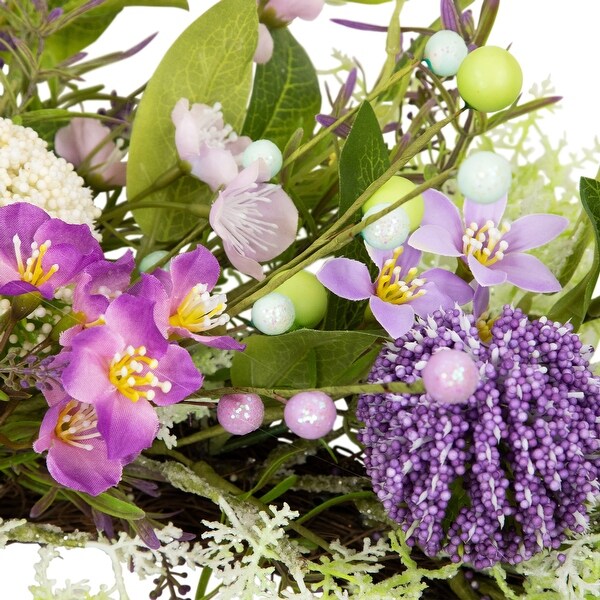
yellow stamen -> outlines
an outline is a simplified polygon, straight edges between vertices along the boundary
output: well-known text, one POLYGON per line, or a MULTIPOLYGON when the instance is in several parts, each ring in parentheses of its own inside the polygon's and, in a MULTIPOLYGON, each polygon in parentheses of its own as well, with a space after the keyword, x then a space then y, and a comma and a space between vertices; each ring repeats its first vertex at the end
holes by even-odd
POLYGON ((471 255, 483 265, 488 267, 503 259, 505 252, 508 247, 508 243, 501 238, 510 230, 510 225, 504 223, 501 229, 497 228, 493 221, 487 221, 480 229, 476 223, 472 223, 467 227, 463 236, 463 253, 466 255, 471 255))
POLYGON ((222 294, 212 296, 207 290, 207 286, 203 284, 198 284, 191 289, 177 308, 176 313, 170 316, 169 321, 172 326, 186 329, 193 333, 199 333, 207 330, 227 323, 229 319, 228 315, 222 314, 226 307, 225 296, 222 294))
POLYGON ((47 282, 51 276, 59 270, 59 265, 53 264, 45 273, 42 266, 42 261, 51 244, 51 240, 47 240, 38 247, 37 243, 33 242, 31 246, 32 254, 23 264, 23 258, 21 254, 21 241, 17 234, 13 238, 13 244, 18 271, 22 281, 28 282, 35 286, 39 286, 47 282))
POLYGON ((97 418, 95 410, 93 406, 88 404, 70 400, 59 414, 55 428, 55 435, 64 442, 72 446, 86 450, 92 450, 93 446, 85 441, 100 437, 100 433, 97 430, 97 418))
POLYGON ((409 269, 403 279, 401 279, 401 267, 397 266, 397 261, 404 251, 404 247, 399 247, 394 250, 393 257, 385 262, 382 268, 378 279, 376 283, 376 295, 384 301, 390 303, 398 305, 409 302, 425 294, 426 290, 420 289, 425 283, 425 279, 416 277, 418 270, 414 268, 409 269))
POLYGON ((492 335, 491 331, 494 324, 496 320, 496 318, 490 316, 489 312, 485 312, 477 319, 476 325, 481 341, 487 344, 492 340, 492 335))
POLYGON ((141 398, 153 400, 156 393, 153 388, 159 387, 166 394, 170 388, 170 382, 161 382, 153 372, 158 366, 158 360, 146 356, 146 349, 143 345, 136 349, 130 346, 126 350, 124 355, 118 353, 114 356, 109 369, 109 378, 111 382, 120 393, 131 401, 136 402, 141 398))

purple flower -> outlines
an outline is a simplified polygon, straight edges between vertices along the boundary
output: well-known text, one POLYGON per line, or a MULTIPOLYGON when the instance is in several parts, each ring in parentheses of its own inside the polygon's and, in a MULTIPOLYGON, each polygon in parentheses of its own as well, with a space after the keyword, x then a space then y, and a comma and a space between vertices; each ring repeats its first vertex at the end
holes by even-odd
POLYGON ((545 548, 559 548, 568 533, 584 533, 589 521, 586 504, 598 498, 600 466, 600 379, 591 373, 588 362, 594 349, 585 347, 569 325, 562 326, 543 317, 532 322, 521 311, 507 306, 492 326, 489 346, 483 345, 474 318, 458 309, 434 312, 425 322, 419 321, 411 331, 382 350, 368 379, 373 383, 401 381, 409 384, 419 380, 431 356, 445 347, 469 354, 479 369, 481 379, 475 393, 462 404, 437 403, 427 394, 384 394, 360 396, 357 417, 366 424, 358 434, 365 447, 365 464, 374 489, 391 518, 400 523, 411 544, 417 544, 431 557, 443 552, 454 562, 464 561, 482 570, 501 561, 515 565, 545 548))
POLYGON ((96 411, 92 405, 76 401, 63 396, 62 400, 49 408, 43 419, 38 437, 32 448, 39 453, 48 450, 47 467, 50 474, 61 485, 95 496, 118 484, 121 479, 123 460, 108 458, 106 442, 98 430, 96 411))
POLYGON ((232 265, 241 272, 259 280, 264 278, 263 270, 259 263, 273 259, 290 246, 295 239, 298 225, 298 212, 293 202, 280 186, 259 182, 260 174, 260 161, 256 161, 242 172, 221 191, 212 206, 209 217, 210 225, 223 242, 223 247, 232 265))
POLYGON ((202 246, 198 246, 195 250, 178 255, 172 259, 169 272, 157 268, 151 275, 143 274, 140 281, 130 291, 134 295, 149 299, 155 303, 154 314, 156 324, 165 337, 184 337, 191 338, 205 345, 230 350, 242 350, 246 347, 229 336, 212 336, 202 335, 205 331, 225 325, 230 319, 224 312, 226 308, 226 298, 224 294, 211 294, 219 276, 220 270, 218 262, 210 252, 202 246))
POLYGON ((345 258, 337 258, 327 261, 317 275, 320 282, 336 295, 349 300, 360 300, 369 299, 369 306, 374 316, 391 337, 396 338, 406 333, 413 325, 416 314, 424 318, 435 310, 469 302, 472 298, 474 292, 465 282, 455 275, 443 269, 437 268, 427 270, 419 276, 416 266, 419 262, 422 253, 407 246, 401 246, 393 251, 390 259, 390 252, 369 251, 380 269, 379 277, 372 283, 367 266, 359 261, 345 258))
POLYGON ((99 179, 101 184, 114 187, 121 187, 125 185, 126 179, 126 163, 121 161, 124 153, 111 138, 111 130, 94 118, 73 118, 69 125, 58 130, 55 137, 55 149, 57 154, 65 159, 76 167, 82 167, 82 171, 85 176, 99 179))
POLYGON ((201 386, 203 377, 196 369, 188 352, 179 346, 168 343, 154 323, 154 311, 153 302, 124 293, 109 305, 104 316, 105 324, 85 330, 72 339, 68 364, 62 374, 62 384, 71 398, 94 405, 98 419, 98 430, 106 441, 108 458, 112 459, 121 458, 134 454, 151 445, 158 428, 158 419, 151 402, 160 406, 169 405, 182 400, 201 386))
POLYGON ((68 224, 58 219, 52 218, 43 210, 29 203, 15 203, 0 208, 0 294, 11 296, 20 295, 32 292, 39 292, 46 298, 52 298, 57 289, 72 282, 87 265, 104 257, 98 242, 93 237, 88 226, 68 224))
POLYGON ((116 261, 99 260, 86 267, 77 279, 73 295, 72 311, 70 316, 80 323, 63 332, 60 337, 61 345, 68 346, 73 337, 83 329, 87 327, 103 323, 103 315, 111 301, 125 291, 129 285, 132 271, 135 265, 132 253, 129 251, 116 261))
POLYGON ((532 214, 517 219, 512 225, 500 224, 506 205, 506 196, 493 204, 480 204, 464 199, 464 224, 454 203, 438 191, 428 190, 423 193, 425 204, 425 212, 421 227, 411 235, 407 243, 417 249, 445 256, 461 257, 468 265, 479 286, 487 287, 508 282, 525 290, 541 293, 559 291, 561 287, 558 281, 545 265, 534 257, 523 252, 541 246, 558 236, 569 225, 566 218, 548 214, 532 214))
POLYGON ((233 180, 238 174, 238 167, 241 162, 241 154, 252 141, 247 137, 238 137, 230 125, 224 123, 221 106, 218 102, 213 107, 196 103, 190 108, 188 99, 182 98, 176 104, 172 112, 171 117, 175 127, 175 141, 178 153, 181 159, 190 163, 192 174, 215 190, 233 180))

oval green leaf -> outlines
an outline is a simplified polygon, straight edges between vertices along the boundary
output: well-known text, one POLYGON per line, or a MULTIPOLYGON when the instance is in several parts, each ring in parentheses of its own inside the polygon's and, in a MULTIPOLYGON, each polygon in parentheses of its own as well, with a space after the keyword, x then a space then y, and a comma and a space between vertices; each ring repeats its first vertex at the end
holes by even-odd
MULTIPOLYGON (((172 109, 179 99, 186 98, 192 103, 221 104, 225 120, 238 132, 243 122, 252 79, 252 60, 256 46, 258 26, 255 3, 244 0, 222 0, 196 20, 176 41, 166 54, 149 82, 138 109, 130 143, 127 176, 127 195, 130 200, 149 187, 178 160, 175 144, 175 129, 171 119, 172 109)), ((165 241, 181 238, 194 224, 191 214, 187 211, 162 209, 135 210, 134 216, 144 233, 155 235, 157 239, 165 241)), ((192 177, 186 176, 146 198, 167 205, 170 199, 177 198, 178 203, 207 203, 210 196, 209 188, 192 177)))

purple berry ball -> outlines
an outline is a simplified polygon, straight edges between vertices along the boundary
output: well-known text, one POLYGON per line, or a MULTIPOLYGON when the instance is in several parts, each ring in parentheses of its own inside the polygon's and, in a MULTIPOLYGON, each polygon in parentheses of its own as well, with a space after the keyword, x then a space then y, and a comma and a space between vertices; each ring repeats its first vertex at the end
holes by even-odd
POLYGON ((264 406, 259 396, 255 394, 231 394, 222 396, 219 401, 217 408, 217 417, 219 422, 227 432, 236 435, 243 435, 252 432, 259 428, 262 423, 264 415, 264 406))
POLYGON ((479 370, 468 353, 456 350, 442 349, 433 354, 422 371, 422 378, 427 392, 432 399, 441 403, 457 404, 465 402, 475 391, 480 380, 479 370))
POLYGON ((284 420, 289 429, 301 438, 308 439, 317 439, 332 431, 336 416, 336 407, 330 396, 318 391, 308 391, 296 394, 287 401, 284 412, 284 420))

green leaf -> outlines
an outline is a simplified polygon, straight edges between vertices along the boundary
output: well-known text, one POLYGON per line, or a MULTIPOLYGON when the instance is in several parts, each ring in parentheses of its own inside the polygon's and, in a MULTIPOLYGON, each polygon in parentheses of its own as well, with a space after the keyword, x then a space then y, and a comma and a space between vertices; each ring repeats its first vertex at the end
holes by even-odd
POLYGON ((231 370, 232 385, 241 387, 245 386, 267 388, 275 387, 298 388, 309 388, 351 384, 358 382, 353 367, 355 362, 378 346, 378 337, 367 333, 348 331, 317 331, 305 329, 274 337, 255 335, 246 339, 246 351, 235 355, 231 370))
POLYGON ((285 493, 291 488, 295 485, 298 479, 298 475, 290 475, 275 486, 268 492, 259 498, 260 501, 265 504, 268 504, 278 498, 285 493))
POLYGON ((252 95, 242 133, 254 139, 269 139, 283 150, 297 129, 302 128, 307 136, 313 131, 315 124, 315 117, 321 106, 321 99, 318 80, 313 66, 303 47, 297 42, 287 28, 278 28, 271 32, 274 42, 274 50, 272 58, 266 64, 257 66, 252 95))
MULTIPOLYGON (((188 9, 187 0, 107 0, 100 5, 84 12, 73 21, 50 36, 45 40, 43 58, 43 64, 47 66, 55 65, 81 51, 98 39, 124 7, 131 6, 166 7, 188 9)), ((49 8, 64 8, 65 14, 86 4, 87 0, 72 0, 67 2, 61 1, 49 2, 49 8)))
MULTIPOLYGON (((338 214, 344 214, 369 185, 384 173, 390 165, 387 149, 375 114, 369 102, 364 102, 359 109, 340 156, 339 165, 339 176, 340 186, 338 214)), ((324 321, 324 327, 328 329, 343 330, 354 328, 363 321, 368 301, 353 302, 330 294, 327 314, 324 321)), ((367 265, 374 280, 377 275, 377 271, 366 251, 362 238, 357 238, 345 247, 339 255, 362 262, 367 265)), ((360 211, 356 212, 354 222, 360 221, 360 211)))
MULTIPOLYGON (((127 177, 127 194, 130 199, 149 187, 169 168, 175 165, 178 159, 175 143, 175 129, 171 119, 171 113, 177 101, 185 97, 191 102, 212 105, 217 102, 221 103, 225 121, 238 132, 242 125, 251 84, 252 59, 256 46, 258 28, 255 3, 244 0, 222 0, 197 19, 176 41, 166 54, 148 84, 139 106, 133 128, 129 153, 127 177)), ((164 209, 135 210, 134 217, 145 233, 154 233, 158 239, 164 241, 180 238, 194 223, 188 211, 164 209)), ((177 198, 177 202, 194 203, 207 203, 212 195, 209 188, 194 178, 187 176, 152 194, 146 199, 167 204, 171 198, 177 198)))
POLYGON ((580 195, 582 204, 589 218, 593 228, 595 243, 593 264, 587 274, 570 290, 559 299, 550 310, 548 316, 552 320, 564 323, 570 319, 575 331, 578 330, 585 318, 600 271, 600 182, 594 179, 582 177, 580 181, 580 195))
POLYGON ((389 168, 390 164, 388 153, 376 116, 370 104, 365 101, 358 110, 353 124, 340 156, 339 167, 340 194, 339 199, 339 214, 342 215, 367 188, 374 181, 379 177, 389 168))
POLYGON ((133 504, 129 502, 122 500, 116 498, 107 493, 103 493, 97 496, 91 496, 82 492, 73 492, 91 507, 108 515, 129 520, 137 520, 141 519, 145 516, 145 512, 133 504))

